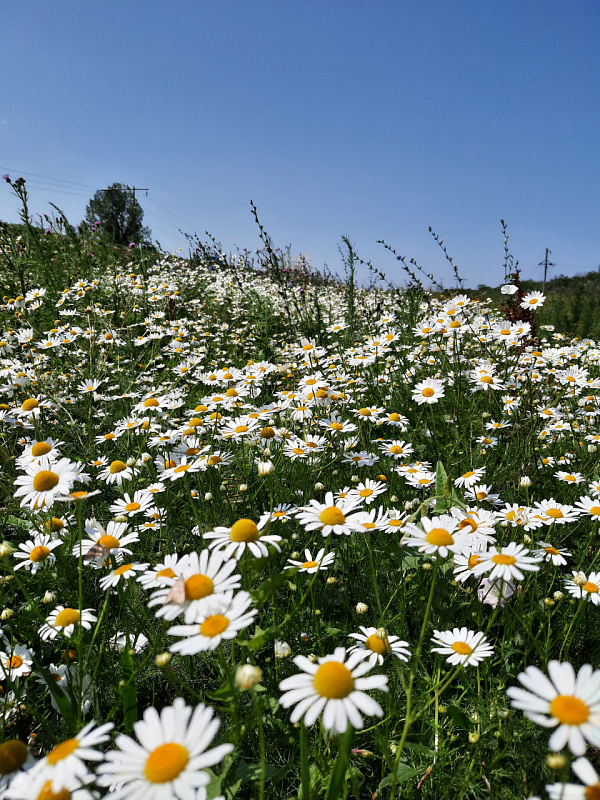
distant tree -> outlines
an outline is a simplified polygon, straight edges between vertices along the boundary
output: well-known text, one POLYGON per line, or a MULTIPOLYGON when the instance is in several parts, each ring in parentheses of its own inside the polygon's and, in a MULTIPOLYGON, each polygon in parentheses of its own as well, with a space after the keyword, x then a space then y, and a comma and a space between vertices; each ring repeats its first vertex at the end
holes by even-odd
POLYGON ((150 242, 150 229, 142 225, 144 213, 132 190, 126 185, 119 183, 114 183, 108 190, 98 190, 88 204, 86 210, 85 221, 90 227, 95 225, 113 242, 118 245, 127 246, 133 242, 137 244, 150 242))

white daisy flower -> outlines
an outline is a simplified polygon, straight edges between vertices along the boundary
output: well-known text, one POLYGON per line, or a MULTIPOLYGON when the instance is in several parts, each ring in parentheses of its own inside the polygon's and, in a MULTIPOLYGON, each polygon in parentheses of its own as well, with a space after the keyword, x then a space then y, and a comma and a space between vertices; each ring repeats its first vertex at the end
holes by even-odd
POLYGON ((600 797, 600 777, 590 762, 584 757, 580 757, 571 763, 571 767, 576 776, 581 780, 583 785, 567 783, 556 783, 545 786, 546 790, 551 800, 595 800, 595 798, 600 797))
POLYGON ((400 640, 398 636, 377 635, 382 632, 374 627, 359 626, 362 633, 351 633, 349 637, 357 640, 357 644, 347 648, 348 655, 355 653, 359 654, 363 660, 368 660, 370 668, 382 664, 387 653, 407 662, 410 655, 407 642, 400 640))
POLYGON ((92 623, 97 622, 97 617, 92 613, 94 609, 83 609, 81 615, 78 609, 58 605, 46 619, 45 624, 41 626, 38 632, 43 641, 52 640, 57 637, 60 633, 67 637, 71 637, 77 624, 81 624, 83 628, 90 630, 92 623))
POLYGON ((176 625, 167 630, 168 635, 185 637, 168 648, 173 652, 177 652, 183 655, 193 655, 202 651, 215 650, 222 641, 234 639, 240 631, 249 626, 253 621, 258 611, 250 608, 252 600, 248 592, 242 590, 233 597, 233 592, 229 591, 220 596, 211 609, 211 613, 197 614, 195 623, 191 625, 176 625))
POLYGON ((530 551, 522 545, 513 541, 499 550, 493 545, 488 552, 481 554, 481 561, 473 568, 473 574, 480 575, 490 572, 488 576, 490 581, 501 580, 508 581, 512 578, 523 581, 524 575, 522 571, 539 571, 539 558, 527 555, 530 551))
POLYGON ((112 571, 106 576, 101 579, 99 583, 101 589, 106 590, 117 585, 121 581, 125 582, 137 577, 137 573, 145 571, 149 565, 148 563, 128 563, 120 566, 112 571))
POLYGON ((22 497, 21 506, 29 508, 35 511, 40 511, 50 508, 59 497, 63 498, 69 494, 78 476, 78 466, 65 457, 59 461, 48 464, 52 469, 47 469, 36 463, 31 464, 26 468, 25 475, 18 476, 14 483, 19 487, 14 494, 15 498, 22 497))
POLYGON ((359 501, 354 497, 349 497, 335 501, 332 491, 325 494, 325 503, 320 503, 314 499, 309 501, 309 505, 298 509, 295 516, 307 532, 320 530, 324 538, 332 533, 336 535, 349 535, 355 531, 360 530, 360 512, 356 514, 351 514, 359 505, 359 501))
POLYGON ((540 549, 532 552, 532 555, 546 562, 551 561, 556 566, 561 566, 566 564, 567 562, 566 558, 572 556, 571 552, 563 548, 557 548, 548 543, 540 540, 538 543, 540 549))
POLYGON ((329 553, 325 555, 325 549, 321 548, 313 559, 310 549, 305 549, 304 554, 306 561, 302 562, 288 558, 287 565, 295 567, 299 567, 299 572, 307 572, 311 574, 320 571, 326 571, 333 562, 335 557, 335 553, 329 553))
POLYGON ((432 379, 427 379, 416 384, 412 391, 412 399, 418 404, 433 404, 438 402, 440 398, 445 396, 443 381, 432 379))
POLYGON ((7 652, 0 651, 0 678, 13 680, 18 677, 28 676, 32 670, 33 661, 31 652, 25 645, 16 645, 7 652))
POLYGON ((88 537, 75 545, 72 552, 75 557, 82 555, 93 567, 98 568, 102 567, 107 556, 112 555, 120 559, 123 554, 131 555, 131 551, 126 546, 139 540, 139 534, 135 532, 127 533, 127 523, 111 521, 107 524, 106 529, 93 517, 85 521, 85 530, 88 537))
POLYGON ((303 672, 287 678, 278 685, 283 693, 278 702, 285 708, 295 705, 290 718, 292 724, 301 720, 309 728, 323 712, 323 726, 328 730, 343 734, 350 723, 358 730, 363 726, 362 714, 383 716, 383 708, 364 691, 374 689, 388 691, 388 678, 382 675, 363 677, 370 669, 369 664, 361 659, 360 654, 352 654, 345 663, 346 654, 344 648, 335 648, 334 653, 318 659, 314 665, 306 656, 297 656, 292 660, 303 672))
POLYGON ((595 605, 600 605, 600 572, 591 572, 588 577, 582 572, 573 571, 573 580, 567 579, 565 582, 565 586, 568 592, 573 596, 579 599, 588 600, 595 605))
POLYGON ((124 480, 128 481, 132 479, 136 471, 133 468, 122 461, 117 459, 112 461, 108 467, 98 473, 98 479, 102 480, 108 485, 115 483, 120 486, 121 486, 124 480))
POLYGON ((556 729, 551 736, 548 745, 551 750, 557 751, 567 746, 574 755, 582 756, 586 749, 586 741, 594 747, 600 747, 600 670, 594 670, 590 664, 584 664, 576 675, 571 663, 553 660, 548 663, 548 678, 538 667, 530 666, 518 676, 518 680, 526 688, 510 687, 507 691, 512 706, 523 711, 526 717, 541 726, 556 729))
POLYGON ((19 545, 19 551, 14 552, 13 557, 19 560, 19 563, 15 564, 15 570, 24 567, 30 569, 33 576, 41 568, 49 566, 55 562, 56 558, 52 551, 63 543, 60 539, 52 539, 49 534, 36 534, 33 539, 19 545))
POLYGON ((226 559, 232 557, 238 560, 242 557, 247 547, 254 558, 266 558, 269 554, 268 547, 272 545, 280 552, 279 542, 283 539, 280 535, 267 533, 270 528, 268 521, 262 529, 252 520, 244 518, 235 522, 230 528, 219 526, 212 531, 203 533, 203 539, 210 540, 209 548, 216 551, 222 551, 226 559))
POLYGON ((450 553, 462 552, 465 547, 466 535, 462 532, 457 532, 459 522, 445 513, 431 519, 425 516, 420 519, 422 529, 411 523, 407 523, 403 529, 404 536, 400 544, 418 548, 419 552, 444 558, 450 553))
MULTIPOLYGON (((4 798, 11 796, 4 793, 9 784, 13 785, 14 780, 25 774, 35 764, 35 760, 31 754, 26 744, 18 739, 6 739, 0 746, 0 792, 4 798)), ((31 795, 22 795, 23 800, 27 800, 31 795)))
POLYGON ((139 513, 145 513, 151 511, 155 506, 153 498, 149 493, 143 490, 138 490, 134 492, 133 499, 128 493, 124 493, 124 497, 119 499, 110 505, 110 512, 116 516, 121 515, 125 515, 132 517, 139 513))
POLYGON ((96 728, 96 723, 92 721, 83 727, 75 737, 67 739, 53 747, 46 757, 36 763, 29 776, 33 780, 39 781, 43 786, 46 781, 50 781, 50 790, 56 794, 65 789, 70 790, 75 789, 81 782, 85 784, 88 780, 89 773, 83 761, 100 761, 104 758, 102 753, 93 748, 108 741, 109 737, 108 733, 113 729, 113 722, 105 723, 96 728))
POLYGON ((544 303, 547 297, 542 293, 538 291, 533 291, 526 294, 523 298, 520 304, 521 308, 528 309, 530 308, 534 310, 541 307, 544 303))
MULTIPOLYGON (((115 738, 116 749, 105 753, 105 761, 96 769, 98 785, 110 787, 111 796, 116 800, 132 800, 142 798, 146 800, 165 800, 170 797, 179 800, 190 800, 197 797, 198 790, 210 784, 211 776, 205 769, 217 764, 234 749, 232 744, 223 744, 207 751, 221 724, 214 716, 212 709, 200 704, 194 709, 187 706, 182 698, 176 698, 172 706, 164 707, 160 713, 152 707, 145 710, 143 718, 133 726, 140 744, 122 733, 115 738)), ((203 791, 198 797, 206 796, 203 791)))
POLYGON ((448 655, 447 662, 453 665, 460 664, 464 666, 477 666, 483 659, 491 656, 494 648, 489 644, 483 632, 472 631, 464 628, 455 628, 451 631, 441 631, 435 630, 431 641, 438 646, 431 648, 433 652, 448 655))
POLYGON ((173 585, 177 579, 177 574, 175 570, 180 559, 176 553, 165 556, 164 561, 156 565, 150 570, 143 572, 137 579, 143 588, 147 590, 150 589, 162 588, 173 585))
POLYGON ((358 483, 356 487, 352 490, 352 494, 356 499, 369 505, 374 502, 377 496, 387 491, 387 485, 383 482, 367 478, 364 482, 358 483))
POLYGON ((173 568, 177 576, 175 583, 170 587, 161 588, 154 592, 148 604, 149 607, 161 606, 156 613, 156 617, 162 617, 169 621, 173 620, 183 612, 187 624, 195 623, 197 615, 208 613, 220 595, 229 590, 239 589, 241 578, 239 574, 232 575, 237 566, 236 559, 228 559, 222 552, 203 549, 200 554, 193 552, 183 557, 173 568))

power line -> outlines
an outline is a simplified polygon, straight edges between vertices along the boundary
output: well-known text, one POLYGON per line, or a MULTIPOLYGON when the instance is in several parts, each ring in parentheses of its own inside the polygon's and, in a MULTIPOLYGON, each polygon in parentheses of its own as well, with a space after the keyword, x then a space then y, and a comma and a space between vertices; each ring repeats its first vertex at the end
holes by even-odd
POLYGON ((556 265, 548 261, 548 256, 551 251, 547 248, 546 248, 544 261, 538 263, 538 266, 544 266, 544 274, 542 292, 544 292, 546 283, 547 273, 548 268, 556 265))
POLYGON ((37 179, 41 179, 45 181, 56 182, 60 184, 70 184, 74 187, 89 189, 95 189, 95 187, 68 180, 67 179, 57 178, 27 172, 13 168, 4 166, 0 166, 0 171, 12 172, 20 175, 29 176, 37 179))

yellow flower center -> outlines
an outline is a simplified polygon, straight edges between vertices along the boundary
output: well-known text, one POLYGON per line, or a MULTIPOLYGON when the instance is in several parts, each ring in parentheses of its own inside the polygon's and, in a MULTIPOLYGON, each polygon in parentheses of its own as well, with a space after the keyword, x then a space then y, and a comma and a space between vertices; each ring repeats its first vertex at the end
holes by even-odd
POLYGON ((468 655, 474 651, 466 642, 458 641, 451 645, 452 649, 459 655, 468 655))
POLYGON ((115 438, 115 434, 113 433, 109 433, 104 435, 104 439, 107 441, 113 440, 115 438))
POLYGON ((345 516, 339 508, 335 506, 331 506, 324 509, 320 514, 319 519, 325 525, 329 525, 333 526, 338 525, 343 525, 345 522, 345 516))
POLYGON ((220 456, 214 455, 210 457, 209 456, 207 463, 211 466, 215 466, 220 463, 222 462, 222 460, 220 456))
POLYGON ((229 621, 227 617, 221 614, 216 614, 207 618, 200 626, 200 633, 204 636, 210 638, 217 636, 224 632, 229 626, 229 621))
POLYGON ((38 492, 47 492, 53 489, 59 483, 59 477, 55 472, 48 470, 42 470, 36 474, 33 480, 33 489, 38 492))
POLYGON ((48 443, 44 441, 40 442, 36 442, 32 447, 32 455, 35 457, 39 457, 44 455, 51 451, 52 447, 48 443))
POLYGON ((308 569, 313 568, 318 566, 318 562, 314 561, 307 561, 302 563, 302 567, 306 569, 308 569))
POLYGON ((43 561, 49 556, 51 552, 50 549, 45 546, 40 545, 33 548, 30 553, 30 560, 35 563, 43 561))
POLYGON ((180 474, 186 472, 190 469, 191 465, 189 464, 182 464, 175 468, 174 473, 175 474, 180 474))
POLYGON ((546 515, 554 519, 558 519, 563 518, 563 514, 561 510, 556 508, 551 508, 546 511, 546 515))
POLYGON ((192 601, 204 598, 212 594, 214 590, 214 585, 211 578, 203 574, 198 573, 191 576, 185 581, 184 587, 186 600, 192 601))
POLYGON ((589 717, 589 709, 586 703, 577 697, 572 695, 558 695, 550 704, 550 714, 557 719, 561 724, 570 725, 580 725, 586 722, 589 717))
POLYGON ((371 634, 367 639, 365 643, 365 647, 373 652, 383 656, 385 653, 390 651, 389 643, 387 639, 383 640, 378 638, 376 634, 371 634))
POLYGON ((20 668, 23 664, 23 658, 17 655, 14 655, 6 660, 6 665, 8 669, 16 669, 20 668))
POLYGON ((261 430, 260 436, 264 439, 270 439, 275 437, 275 431, 272 427, 268 426, 261 430))
POLYGON ((599 782, 592 785, 585 787, 584 796, 586 800, 600 800, 600 782, 599 782))
POLYGON ((493 378, 489 376, 485 375, 480 378, 481 383, 482 382, 488 384, 492 384, 493 382, 493 378))
POLYGON ((141 507, 140 503, 134 502, 130 502, 125 506, 125 510, 129 512, 135 511, 139 510, 141 507))
POLYGON ((462 477, 467 479, 474 476, 476 472, 472 471, 467 471, 469 472, 464 473, 462 477))
POLYGON ((476 493, 476 497, 478 501, 484 500, 487 496, 487 492, 481 491, 480 491, 476 493))
POLYGON ((244 433, 248 431, 248 426, 244 425, 239 425, 235 427, 235 433, 244 433))
POLYGON ((71 738, 55 746, 50 752, 47 757, 47 762, 52 765, 56 764, 60 761, 66 758, 78 748, 80 742, 75 738, 71 738))
POLYGON ((547 547, 544 547, 545 552, 546 552, 552 555, 558 555, 559 551, 555 548, 551 546, 546 546, 547 547))
POLYGON ((97 543, 108 550, 118 548, 120 544, 119 540, 115 537, 109 534, 105 534, 98 539, 97 543))
POLYGON ((151 407, 157 407, 159 406, 159 402, 154 398, 149 398, 144 401, 143 405, 148 408, 151 407))
POLYGON ((399 422, 400 420, 400 416, 398 413, 394 412, 388 416, 389 421, 394 422, 399 422))
POLYGON ((599 589, 599 588, 595 583, 588 581, 582 587, 583 590, 589 593, 598 593, 599 589))
POLYGON ((367 488, 360 490, 359 495, 362 497, 369 497, 373 494, 373 490, 367 488))
POLYGON ((589 510, 589 514, 596 516, 600 515, 600 506, 592 506, 589 510))
POLYGON ((451 545, 454 544, 453 536, 446 530, 442 528, 434 528, 426 534, 425 540, 427 543, 438 547, 451 545))
POLYGON ((235 522, 232 527, 230 533, 230 539, 234 542, 250 542, 257 541, 260 537, 260 533, 255 522, 249 519, 244 518, 235 522))
POLYGON ((391 445, 389 452, 394 455, 403 453, 403 449, 402 447, 397 445, 393 445, 392 447, 391 445))
POLYGON ((335 661, 330 661, 321 665, 318 669, 313 679, 313 684, 315 689, 319 695, 328 699, 341 699, 346 697, 353 691, 354 685, 354 680, 349 669, 342 663, 335 661))
POLYGON ((189 761, 189 752, 183 745, 169 742, 161 745, 153 750, 148 757, 144 769, 144 775, 146 779, 152 783, 164 783, 172 781, 179 776, 181 772, 185 769, 189 761))
POLYGON ((119 576, 123 575, 132 570, 133 565, 131 564, 126 564, 121 566, 115 570, 114 574, 119 576))
MULTIPOLYGON (((487 444, 486 445, 492 444, 492 439, 488 437, 487 437, 483 439, 483 444, 487 444)), ((485 492, 484 495, 485 497, 485 492)), ((478 498, 479 500, 479 497, 478 498)))
POLYGON ((156 577, 164 577, 171 578, 175 577, 175 572, 169 567, 166 568, 162 570, 161 570, 157 573, 156 577))
POLYGON ((228 389, 226 393, 226 397, 236 397, 238 396, 238 392, 232 387, 228 389))
POLYGON ((73 625, 79 621, 80 615, 78 610, 71 608, 66 608, 60 611, 56 617, 54 625, 57 628, 64 628, 73 625))
POLYGON ((363 416, 370 417, 372 414, 371 410, 367 408, 360 408, 358 413, 363 416))
POLYGON ((516 558, 510 555, 500 553, 492 556, 491 560, 496 564, 505 565, 514 565, 516 562, 516 558))
POLYGON ((431 397, 434 395, 434 391, 431 387, 427 387, 422 390, 422 395, 425 397, 431 397))
POLYGON ((127 469, 127 465, 120 460, 116 460, 111 463, 110 468, 110 474, 114 474, 119 473, 126 469, 127 469))
POLYGON ((23 402, 22 406, 22 410, 26 411, 30 411, 38 407, 39 407, 39 403, 36 399, 32 398, 28 398, 23 402))
POLYGON ((477 554, 473 554, 469 557, 468 566, 469 570, 472 570, 477 564, 481 563, 481 557, 477 554))
POLYGON ((393 518, 389 520, 389 523, 388 523, 390 527, 402 527, 403 523, 403 521, 402 520, 393 518))
POLYGON ((6 741, 0 745, 0 775, 8 775, 20 769, 26 761, 28 756, 28 749, 24 743, 17 739, 12 739, 6 741))

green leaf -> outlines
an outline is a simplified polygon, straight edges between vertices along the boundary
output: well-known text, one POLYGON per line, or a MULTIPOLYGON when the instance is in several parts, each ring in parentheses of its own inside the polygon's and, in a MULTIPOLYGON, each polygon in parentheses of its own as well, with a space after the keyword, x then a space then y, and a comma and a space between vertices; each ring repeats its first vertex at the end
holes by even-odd
POLYGON ((435 492, 438 497, 446 494, 446 489, 448 481, 448 477, 445 469, 441 461, 437 461, 436 474, 435 492))
POLYGON ((138 720, 137 692, 136 692, 134 662, 132 653, 135 652, 129 646, 129 640, 128 637, 123 653, 122 667, 123 675, 123 685, 121 691, 124 714, 124 726, 127 733, 131 733, 133 729, 133 724, 138 720))
POLYGON ((349 724, 347 730, 339 742, 338 753, 331 772, 329 783, 325 797, 325 800, 336 800, 342 793, 345 781, 346 771, 350 766, 350 752, 354 735, 354 728, 349 724))
POLYGON ((24 520, 16 517, 12 515, 8 515, 7 524, 13 527, 26 529, 30 529, 33 525, 28 520, 24 520))
POLYGON ((457 705, 449 705, 447 708, 447 713, 451 720, 454 726, 466 730, 470 730, 470 724, 467 715, 457 705))
POLYGON ((277 591, 282 585, 289 578, 291 573, 288 571, 280 573, 272 578, 266 580, 250 593, 256 607, 262 607, 277 591))
MULTIPOLYGON (((407 763, 401 760, 398 764, 396 772, 396 783, 397 785, 405 782, 419 775, 423 770, 419 768, 410 767, 407 763)), ((388 775, 379 783, 379 790, 392 785, 392 775, 388 775)))
POLYGON ((265 646, 270 641, 274 639, 281 634, 281 626, 271 626, 265 630, 263 630, 258 626, 256 626, 254 635, 251 639, 239 642, 240 646, 246 646, 254 650, 258 650, 265 646))

